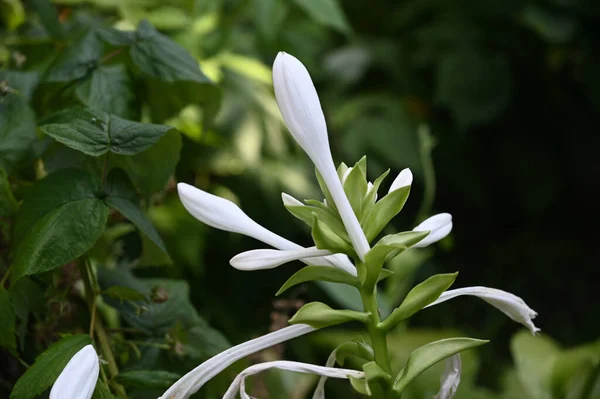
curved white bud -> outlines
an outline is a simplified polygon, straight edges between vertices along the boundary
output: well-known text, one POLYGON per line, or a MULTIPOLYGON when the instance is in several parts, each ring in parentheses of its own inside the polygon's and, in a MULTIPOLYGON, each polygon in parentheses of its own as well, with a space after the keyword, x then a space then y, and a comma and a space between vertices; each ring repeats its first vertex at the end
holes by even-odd
POLYGON ((251 354, 311 332, 317 329, 305 324, 298 324, 290 326, 284 328, 238 345, 224 351, 212 357, 185 375, 169 388, 159 399, 186 399, 195 393, 207 382, 215 376, 235 362, 251 354))
POLYGON ((479 286, 474 287, 468 287, 451 290, 445 292, 435 301, 426 307, 433 306, 462 295, 475 296, 487 302, 502 312, 513 320, 524 325, 530 330, 532 334, 536 334, 540 329, 535 326, 532 320, 537 316, 537 313, 526 304, 523 299, 511 293, 497 289, 479 286))
POLYGON ((50 394, 50 399, 89 399, 91 398, 98 379, 99 371, 99 361, 97 353, 92 345, 87 345, 76 353, 67 364, 53 385, 50 394))
POLYGON ((434 399, 452 399, 457 391, 460 382, 462 370, 462 366, 460 354, 458 353, 446 359, 446 367, 441 379, 441 385, 440 390, 434 399))
POLYGON ((314 246, 312 247, 293 250, 284 250, 262 249, 246 251, 237 255, 230 260, 230 265, 239 270, 246 270, 248 271, 274 268, 288 262, 305 258, 324 256, 332 254, 327 250, 321 250, 314 246))
POLYGON ((392 183, 389 189, 388 193, 390 193, 402 187, 408 186, 412 185, 413 179, 413 175, 410 169, 409 168, 405 168, 400 172, 396 178, 392 183))
POLYGON ((282 192, 281 194, 282 198, 282 200, 285 206, 304 206, 306 205, 292 196, 286 193, 282 192))
POLYGON ((413 231, 431 231, 423 240, 412 246, 415 247, 425 247, 446 237, 451 231, 453 226, 452 221, 452 216, 448 213, 442 213, 433 216, 427 219, 414 228, 413 231))
POLYGON ((364 373, 360 371, 348 369, 339 369, 314 365, 305 363, 289 361, 272 361, 254 365, 247 368, 237 376, 223 397, 223 399, 235 399, 239 391, 241 399, 252 399, 246 392, 245 385, 245 379, 249 376, 273 368, 283 370, 314 374, 335 378, 347 379, 351 376, 357 378, 364 378, 364 373))
POLYGON ((281 51, 276 58, 273 67, 273 80, 276 99, 284 120, 291 134, 311 159, 320 173, 333 199, 356 252, 360 259, 364 261, 364 256, 370 248, 364 233, 344 191, 333 162, 330 150, 325 120, 316 90, 308 72, 302 63, 294 57, 281 51))

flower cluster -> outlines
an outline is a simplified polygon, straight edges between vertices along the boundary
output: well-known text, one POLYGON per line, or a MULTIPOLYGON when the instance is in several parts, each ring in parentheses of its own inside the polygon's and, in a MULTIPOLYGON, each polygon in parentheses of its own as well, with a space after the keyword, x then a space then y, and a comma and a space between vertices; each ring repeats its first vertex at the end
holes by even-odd
MULTIPOLYGON (((443 359, 448 359, 437 399, 452 399, 460 381, 461 367, 459 352, 486 342, 467 338, 453 338, 428 344, 414 351, 405 368, 392 380, 387 354, 385 334, 398 323, 420 310, 463 295, 479 297, 535 333, 539 330, 531 320, 537 315, 521 298, 501 290, 484 287, 470 287, 448 290, 457 274, 436 275, 415 287, 398 308, 383 320, 379 319, 376 303, 377 283, 391 273, 383 267, 386 261, 413 247, 422 248, 443 239, 452 231, 452 215, 445 213, 435 215, 422 222, 411 231, 386 236, 371 245, 391 219, 400 212, 409 194, 413 179, 410 169, 402 170, 392 183, 386 195, 379 199, 378 190, 388 171, 372 182, 367 179, 366 159, 362 159, 352 167, 342 164, 336 169, 330 151, 326 123, 314 85, 304 65, 290 54, 279 53, 273 67, 273 79, 276 98, 284 120, 295 141, 300 145, 315 165, 319 183, 325 197, 324 201, 309 200, 302 202, 287 194, 282 194, 283 203, 291 214, 309 224, 315 245, 305 248, 259 225, 232 202, 183 183, 178 184, 178 193, 185 208, 198 220, 217 229, 249 236, 274 248, 252 250, 234 256, 229 262, 234 268, 247 271, 273 268, 298 259, 308 265, 293 276, 282 286, 282 291, 293 285, 312 280, 340 282, 354 286, 360 291, 365 308, 363 312, 333 309, 319 302, 306 304, 290 321, 292 325, 233 347, 204 362, 172 385, 159 399, 187 399, 208 381, 237 360, 266 348, 325 327, 349 321, 358 321, 366 324, 373 346, 362 342, 349 342, 336 349, 324 367, 289 361, 274 361, 251 366, 238 375, 223 398, 249 397, 245 390, 245 377, 273 368, 322 375, 314 395, 315 399, 324 398, 324 385, 327 377, 350 379, 355 390, 369 395, 376 383, 400 394, 406 385, 425 368, 443 359), (334 368, 337 356, 343 349, 365 360, 363 371, 334 368)), ((95 364, 95 372, 85 372, 89 380, 97 378, 97 361, 77 354, 62 373, 71 374, 71 378, 83 378, 82 371, 70 368, 72 362, 88 362, 88 368, 95 364)), ((55 385, 57 392, 65 389, 60 376, 55 385)), ((85 381, 86 392, 94 385, 85 381)), ((60 398, 75 398, 66 394, 61 394, 60 398)))

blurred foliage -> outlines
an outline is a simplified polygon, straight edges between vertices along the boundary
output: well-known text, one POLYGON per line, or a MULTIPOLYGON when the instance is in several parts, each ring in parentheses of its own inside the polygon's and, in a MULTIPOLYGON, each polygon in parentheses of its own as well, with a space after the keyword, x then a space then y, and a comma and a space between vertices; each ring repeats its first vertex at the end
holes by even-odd
MULTIPOLYGON (((330 298, 350 308, 357 300, 335 286, 300 285, 273 303, 273 295, 290 274, 289 267, 246 274, 228 267, 233 255, 254 247, 252 240, 206 228, 186 213, 174 190, 174 181, 184 181, 233 200, 261 224, 298 243, 309 242, 308 231, 291 219, 280 202, 281 190, 304 199, 318 194, 310 163, 285 133, 271 89, 270 65, 277 51, 289 51, 306 64, 319 90, 336 159, 352 163, 367 153, 371 176, 409 166, 415 174, 414 193, 396 227, 406 230, 435 210, 454 214, 455 232, 435 249, 402 254, 383 288, 385 300, 395 306, 415 283, 434 273, 461 272, 457 285, 487 285, 516 293, 540 313, 539 325, 570 350, 549 339, 514 336, 515 326, 500 313, 458 301, 422 312, 391 342, 401 363, 414 347, 457 329, 493 342, 464 357, 465 373, 457 398, 600 398, 598 348, 600 302, 594 291, 598 255, 591 216, 596 213, 599 138, 594 132, 600 120, 600 5, 594 0, 416 0, 363 2, 354 0, 118 0, 1 0, 0 5, 0 267, 5 278, 0 293, 1 396, 7 396, 17 380, 38 355, 66 333, 81 334, 89 329, 90 316, 80 282, 81 270, 94 270, 103 293, 98 302, 99 319, 104 321, 122 374, 113 381, 124 386, 132 399, 159 395, 165 384, 225 347, 282 326, 302 301, 330 298), (129 147, 110 140, 131 122, 156 133, 129 147), (95 139, 84 143, 66 125, 76 122, 95 139)), ((336 344, 359 333, 335 328, 256 355, 253 361, 285 356, 322 364, 336 344)), ((316 383, 311 377, 272 372, 254 379, 253 394, 273 398, 304 397, 316 383)), ((433 368, 412 385, 407 398, 429 398, 437 391, 440 369, 433 368)), ((234 370, 209 384, 197 397, 220 397, 234 370)), ((332 398, 352 395, 347 386, 331 381, 332 398)))

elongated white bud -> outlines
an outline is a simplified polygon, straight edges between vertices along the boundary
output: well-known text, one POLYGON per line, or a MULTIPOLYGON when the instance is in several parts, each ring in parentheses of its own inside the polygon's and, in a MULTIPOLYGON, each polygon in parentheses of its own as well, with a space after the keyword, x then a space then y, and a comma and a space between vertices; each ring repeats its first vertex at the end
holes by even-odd
POLYGON ((273 368, 283 370, 314 374, 335 378, 347 379, 350 376, 357 378, 364 378, 364 373, 360 371, 347 369, 339 369, 328 367, 318 366, 310 364, 290 361, 272 361, 251 366, 242 371, 235 379, 223 397, 223 399, 235 399, 238 391, 242 399, 251 399, 249 395, 246 393, 245 384, 246 377, 273 368))
POLYGON ((91 399, 98 379, 99 371, 99 360, 96 352, 92 345, 87 345, 74 355, 67 364, 55 382, 50 393, 50 399, 91 399))
POLYGON ((180 379, 157 399, 187 399, 201 388, 204 384, 235 362, 251 354, 311 332, 316 329, 306 324, 297 324, 276 331, 238 345, 224 351, 212 357, 185 375, 180 379))
POLYGON ((440 390, 434 399, 452 399, 456 393, 459 385, 462 371, 462 366, 460 354, 456 354, 446 359, 446 367, 441 379, 441 385, 440 390))
POLYGON ((315 247, 293 250, 283 250, 261 249, 248 251, 238 254, 230 260, 230 264, 235 268, 241 270, 253 270, 270 269, 295 260, 306 258, 331 255, 331 251, 321 250, 315 247))
POLYGON ((413 179, 413 175, 410 169, 408 168, 404 168, 406 169, 403 169, 392 183, 389 189, 388 193, 390 193, 402 187, 408 186, 412 185, 413 179))
POLYGON ((320 173, 333 199, 356 252, 360 259, 364 261, 364 256, 370 248, 367 240, 346 196, 334 165, 330 150, 325 120, 316 90, 308 72, 302 63, 294 57, 281 51, 276 58, 273 67, 273 80, 276 99, 284 120, 291 134, 311 159, 320 173))
POLYGON ((425 247, 446 237, 451 231, 453 226, 452 221, 452 216, 448 213, 440 213, 427 219, 414 228, 413 231, 430 231, 429 235, 416 244, 412 247, 425 247))
POLYGON ((468 287, 451 290, 445 292, 435 301, 426 307, 433 306, 462 295, 475 296, 487 302, 502 312, 513 320, 524 325, 530 330, 532 334, 536 334, 540 329, 535 326, 532 320, 537 316, 537 313, 526 304, 523 299, 511 293, 497 289, 479 286, 474 287, 468 287))

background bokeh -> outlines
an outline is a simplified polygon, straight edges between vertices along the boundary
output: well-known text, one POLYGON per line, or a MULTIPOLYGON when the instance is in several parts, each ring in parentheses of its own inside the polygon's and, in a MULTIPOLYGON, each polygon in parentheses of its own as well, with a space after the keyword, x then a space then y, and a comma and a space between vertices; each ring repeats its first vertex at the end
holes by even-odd
MULTIPOLYGON (((182 134, 181 154, 169 185, 149 201, 149 214, 168 247, 170 260, 151 251, 136 231, 122 237, 122 251, 129 260, 137 259, 135 273, 139 277, 186 279, 190 297, 199 314, 232 343, 239 343, 284 323, 300 302, 319 299, 340 307, 355 305, 345 292, 325 290, 314 284, 303 285, 274 300, 275 292, 300 264, 251 273, 232 269, 227 261, 241 251, 262 247, 251 239, 207 228, 187 214, 177 199, 174 182, 183 181, 234 201, 258 223, 300 244, 310 243, 310 232, 281 206, 282 190, 298 198, 320 198, 312 165, 285 130, 273 96, 270 67, 278 51, 285 51, 301 59, 312 75, 327 119, 334 160, 351 165, 367 154, 369 175, 373 178, 389 168, 392 176, 409 166, 416 177, 408 204, 392 224, 397 231, 410 229, 424 218, 438 212, 450 212, 454 218, 453 234, 429 250, 402 255, 390 267, 398 272, 381 288, 390 307, 397 305, 409 288, 433 274, 460 271, 455 287, 482 285, 514 292, 540 313, 535 324, 560 347, 573 347, 597 341, 600 334, 600 304, 597 279, 600 250, 597 243, 600 101, 600 4, 594 0, 402 0, 183 0, 166 2, 155 0, 56 0, 55 5, 64 24, 105 24, 131 30, 144 18, 187 49, 197 59, 203 72, 218 85, 222 96, 214 122, 207 108, 184 104, 176 115, 160 115, 156 108, 140 107, 138 116, 176 127, 182 134)), ((394 335, 391 348, 397 348, 399 360, 417 344, 459 333, 492 340, 467 359, 466 384, 477 388, 459 390, 464 398, 559 398, 527 386, 552 350, 542 347, 531 355, 535 359, 515 372, 515 352, 540 344, 516 333, 521 327, 482 301, 466 297, 420 312, 394 335)), ((15 45, 11 25, 22 19, 15 30, 43 36, 43 16, 18 0, 1 2, 6 40, 0 49, 5 64, 11 64, 15 45)), ((286 357, 322 363, 339 340, 359 333, 351 327, 326 330, 280 348, 286 357)), ((270 391, 270 397, 302 397, 313 381, 276 373, 256 383, 255 394, 270 391)), ((436 393, 438 373, 405 395, 409 398, 430 398, 436 393)), ((162 93, 139 89, 132 102, 158 101, 162 93)), ((38 48, 17 43, 16 47, 34 64, 38 48)), ((333 382, 332 397, 348 397, 350 390, 343 384, 333 382)), ((215 398, 223 379, 201 394, 215 398)), ((597 360, 592 368, 598 381, 600 353, 595 343, 597 360)), ((600 396, 599 389, 589 389, 587 399, 600 396)), ((279 357, 283 353, 276 351, 263 356, 279 357)), ((6 374, 6 387, 15 375, 6 374)))

